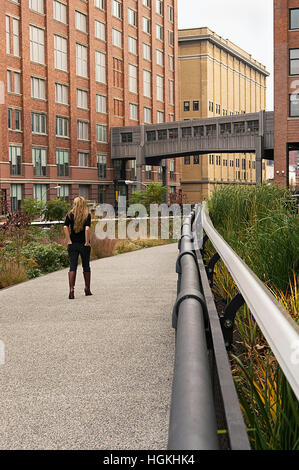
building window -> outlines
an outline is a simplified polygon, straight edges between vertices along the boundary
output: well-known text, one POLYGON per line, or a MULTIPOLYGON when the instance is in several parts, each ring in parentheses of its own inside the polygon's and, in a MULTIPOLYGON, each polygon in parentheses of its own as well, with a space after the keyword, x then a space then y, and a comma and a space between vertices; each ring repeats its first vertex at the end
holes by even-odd
POLYGON ((156 141, 156 131, 147 131, 146 133, 147 137, 147 141, 149 142, 156 141))
POLYGON ((68 137, 69 135, 69 123, 68 119, 69 118, 56 116, 56 136, 61 137, 68 137))
POLYGON ((104 95, 97 94, 96 97, 96 112, 106 114, 107 112, 107 97, 104 95))
POLYGON ((292 94, 290 95, 289 96, 290 109, 289 111, 290 117, 299 117, 299 94, 292 94))
POLYGON ((138 105, 136 104, 130 103, 129 106, 129 115, 131 120, 139 121, 138 120, 138 105))
POLYGON ((121 133, 121 142, 124 143, 132 143, 133 141, 133 136, 132 132, 128 132, 124 133, 121 133))
POLYGON ((94 3, 96 7, 102 10, 105 10, 105 0, 94 0, 94 3))
POLYGON ((233 124, 234 132, 236 134, 241 134, 245 133, 245 122, 238 122, 233 124))
POLYGON ((151 32, 151 23, 150 19, 149 19, 145 17, 143 17, 142 20, 142 28, 143 32, 146 32, 144 33, 150 34, 151 32))
POLYGON ((135 55, 137 55, 137 39, 133 37, 129 36, 128 39, 128 49, 129 53, 131 53, 135 55))
POLYGON ((290 75, 299 75, 299 49, 290 49, 289 54, 290 52, 290 75))
POLYGON ((212 112, 213 112, 214 109, 213 102, 209 101, 209 111, 212 112))
POLYGON ((147 180, 151 180, 152 178, 152 166, 150 165, 146 165, 145 168, 145 179, 147 180))
POLYGON ((214 164, 214 155, 209 155, 209 164, 212 164, 210 165, 214 164))
POLYGON ((158 136, 158 140, 160 141, 163 140, 167 140, 167 129, 162 129, 157 131, 158 136))
POLYGON ((46 176, 47 164, 47 153, 46 149, 36 148, 32 148, 32 155, 34 171, 34 176, 43 177, 41 176, 46 176))
POLYGON ((290 30, 297 29, 299 29, 299 8, 295 8, 297 9, 290 9, 290 30))
POLYGON ((113 0, 112 3, 112 15, 120 19, 122 18, 122 7, 121 3, 116 0, 113 0))
POLYGON ((219 114, 220 116, 221 112, 221 108, 219 104, 216 104, 215 106, 215 110, 216 114, 219 114))
POLYGON ((11 70, 7 70, 7 91, 10 93, 20 94, 21 92, 21 74, 18 72, 13 71, 11 70))
POLYGON ((151 4, 151 0, 142 0, 142 4, 147 7, 150 8, 151 4))
POLYGON ((64 71, 67 71, 67 39, 62 37, 58 35, 54 35, 54 65, 56 69, 64 71))
POLYGON ((36 201, 41 201, 46 202, 47 200, 47 193, 48 193, 47 189, 48 189, 46 184, 34 184, 33 186, 34 192, 33 190, 34 199, 38 200, 36 201))
POLYGON ((21 110, 10 108, 8 108, 8 129, 11 130, 15 130, 20 131, 21 129, 21 110))
POLYGON ((207 125, 206 128, 206 135, 209 136, 216 136, 217 133, 216 124, 211 124, 213 125, 207 125))
POLYGON ((231 134, 231 123, 222 123, 224 124, 220 124, 219 129, 220 127, 220 135, 224 135, 231 134))
POLYGON ((174 32, 170 30, 168 32, 168 38, 169 46, 172 47, 174 46, 174 32))
POLYGON ((250 133, 255 133, 259 132, 259 121, 257 120, 253 120, 255 121, 248 121, 247 131, 250 133))
POLYGON ((178 139, 178 129, 176 128, 172 128, 174 129, 169 129, 168 132, 169 139, 178 139))
POLYGON ((22 196, 22 185, 20 184, 11 184, 10 189, 11 210, 12 212, 21 210, 22 196))
POLYGON ((164 80, 162 76, 157 75, 156 82, 156 86, 157 100, 163 102, 164 100, 164 80))
POLYGON ((89 154, 86 152, 78 152, 78 166, 81 167, 88 167, 88 160, 89 154))
POLYGON ((69 151, 67 150, 63 150, 57 149, 56 152, 57 175, 57 176, 62 177, 69 176, 69 151))
POLYGON ((151 97, 151 72, 146 70, 144 70, 143 73, 143 93, 145 97, 151 97))
POLYGON ((85 121, 78 120, 77 123, 77 136, 78 140, 88 140, 89 138, 89 123, 85 121))
POLYGON ((31 77, 31 97, 36 99, 45 100, 46 98, 46 81, 43 79, 38 78, 34 77, 31 77))
POLYGON ((174 72, 174 57, 171 55, 169 55, 169 70, 172 72, 174 72))
POLYGON ((157 65, 161 66, 162 68, 164 64, 164 55, 163 51, 161 51, 157 49, 156 52, 156 61, 157 65))
POLYGON ((77 89, 77 107, 83 109, 88 109, 88 92, 87 90, 77 89))
POLYGON ((57 198, 62 199, 67 202, 69 201, 69 185, 61 184, 60 184, 58 189, 57 187, 57 198))
POLYGON ((122 32, 114 28, 112 28, 112 45, 116 46, 117 47, 122 48, 122 32))
POLYGON ((67 105, 69 100, 68 99, 68 87, 69 86, 58 83, 56 83, 55 86, 55 99, 56 103, 67 105))
POLYGON ((54 0, 53 7, 54 15, 54 19, 65 24, 66 24, 67 20, 67 9, 66 5, 57 0, 54 0))
POLYGON ((87 31, 87 19, 86 15, 76 10, 75 15, 76 29, 86 33, 87 31))
POLYGON ((98 177, 101 178, 106 178, 107 170, 107 155, 97 154, 97 159, 98 173, 98 177))
POLYGON ((146 60, 151 61, 151 46, 145 43, 143 43, 143 58, 146 60))
POLYGON ((199 164, 200 163, 199 156, 200 155, 195 155, 194 158, 194 164, 199 164))
POLYGON ((149 124, 153 123, 152 122, 152 112, 151 108, 145 107, 144 108, 144 123, 149 124))
POLYGON ((199 111, 199 101, 193 101, 193 111, 199 111))
POLYGON ((158 24, 156 24, 156 39, 163 41, 163 26, 158 24))
POLYGON ((169 21, 173 23, 174 21, 174 11, 173 7, 169 5, 168 8, 168 17, 169 21))
POLYGON ((44 0, 29 0, 29 8, 39 13, 43 14, 44 12, 44 0))
POLYGON ((174 82, 173 80, 169 80, 169 103, 170 105, 174 105, 174 97, 175 99, 174 92, 174 82))
POLYGON ((42 113, 33 112, 32 115, 32 132, 38 134, 46 134, 46 114, 42 113))
POLYGON ((164 115, 164 111, 159 111, 158 109, 157 114, 157 123, 164 123, 165 121, 164 115))
POLYGON ((106 83, 106 56, 104 53, 97 51, 96 52, 96 81, 102 83, 106 83))
POLYGON ((99 185, 98 188, 98 203, 100 204, 104 204, 106 201, 106 185, 99 185))
POLYGON ((132 8, 128 8, 128 24, 132 26, 137 26, 137 13, 136 11, 131 9, 132 8))
POLYGON ((115 57, 113 59, 113 86, 118 88, 122 88, 124 87, 123 74, 123 62, 122 60, 115 57))
POLYGON ((170 160, 169 164, 170 180, 175 180, 175 164, 174 160, 170 160))
POLYGON ((87 47, 80 44, 76 44, 76 74, 79 76, 87 78, 88 74, 87 73, 87 47))
POLYGON ((129 64, 129 91, 132 93, 137 93, 137 67, 131 64, 129 64))
POLYGON ((185 156, 184 159, 184 164, 186 165, 190 165, 190 156, 185 156))
POLYGON ((97 20, 95 20, 95 37, 100 40, 105 41, 106 39, 106 28, 105 24, 97 20))
POLYGON ((7 15, 6 18, 6 53, 9 54, 16 56, 19 56, 19 20, 11 17, 7 15))
POLYGON ((21 176, 22 174, 22 148, 19 146, 9 146, 9 153, 10 171, 10 175, 13 176, 21 176))
POLYGON ((114 116, 123 117, 124 115, 124 105, 123 100, 118 99, 114 99, 114 116))
POLYGON ((44 30, 35 26, 30 25, 30 60, 37 63, 44 64, 45 60, 45 51, 44 34, 44 30))
POLYGON ((194 129, 194 137, 200 137, 204 136, 204 126, 196 126, 192 129, 194 129))
POLYGON ((190 111, 190 101, 184 101, 184 112, 186 112, 190 111))
POLYGON ((96 126, 96 138, 97 142, 107 143, 107 127, 106 125, 98 124, 96 126))
POLYGON ((190 127, 184 127, 186 128, 182 128, 182 138, 187 138, 192 137, 192 128, 190 127))

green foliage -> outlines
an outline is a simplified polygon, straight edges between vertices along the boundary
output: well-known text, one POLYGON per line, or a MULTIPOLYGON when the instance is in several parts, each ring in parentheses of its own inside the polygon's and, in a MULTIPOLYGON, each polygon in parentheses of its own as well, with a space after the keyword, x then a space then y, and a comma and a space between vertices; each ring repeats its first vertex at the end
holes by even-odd
POLYGON ((70 208, 70 204, 65 201, 61 199, 57 198, 58 199, 52 199, 46 202, 45 208, 44 211, 44 216, 46 220, 51 220, 49 221, 57 220, 61 220, 63 219, 70 208))
POLYGON ((21 207, 23 213, 24 212, 32 221, 36 218, 40 218, 42 216, 45 206, 44 202, 33 199, 24 199, 24 200, 21 207))
POLYGON ((289 279, 293 272, 298 272, 299 266, 299 222, 296 213, 295 203, 290 202, 292 194, 289 190, 276 186, 261 185, 259 186, 228 186, 215 191, 209 203, 210 215, 215 227, 230 245, 246 262, 262 281, 283 290, 287 289, 289 285, 289 279))
POLYGON ((69 263, 68 254, 66 248, 56 243, 46 245, 34 243, 29 243, 26 247, 22 249, 22 254, 25 258, 29 259, 33 259, 37 264, 39 270, 43 273, 48 273, 67 267, 69 263))
POLYGON ((147 186, 145 191, 135 191, 132 195, 129 202, 130 205, 137 204, 141 204, 145 206, 147 210, 148 214, 149 214, 151 204, 161 204, 164 202, 167 190, 167 188, 159 183, 155 182, 150 182, 147 186))

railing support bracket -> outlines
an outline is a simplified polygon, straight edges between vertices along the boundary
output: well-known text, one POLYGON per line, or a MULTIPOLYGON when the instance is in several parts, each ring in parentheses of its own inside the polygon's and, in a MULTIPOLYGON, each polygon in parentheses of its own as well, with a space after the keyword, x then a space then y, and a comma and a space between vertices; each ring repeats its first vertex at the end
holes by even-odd
POLYGON ((213 280, 214 272, 214 268, 216 264, 220 259, 220 255, 216 252, 209 261, 206 270, 207 270, 207 274, 210 286, 211 287, 213 287, 213 280))
POLYGON ((241 293, 239 291, 236 295, 226 307, 223 315, 220 319, 221 326, 224 338, 226 349, 229 350, 232 348, 233 338, 233 333, 236 313, 245 303, 244 299, 241 293))

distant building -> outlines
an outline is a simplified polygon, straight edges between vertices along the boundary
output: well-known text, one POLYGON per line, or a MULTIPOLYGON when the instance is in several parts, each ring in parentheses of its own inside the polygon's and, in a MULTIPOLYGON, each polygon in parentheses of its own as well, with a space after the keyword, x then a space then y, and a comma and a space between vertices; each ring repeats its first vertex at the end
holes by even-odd
POLYGON ((275 166, 274 170, 276 183, 291 187, 299 192, 299 0, 274 0, 274 78, 275 82, 274 99, 274 109, 275 113, 274 122, 274 156, 275 166))
MULTIPOLYGON (((0 189, 12 210, 20 208, 23 198, 32 198, 43 200, 59 197, 72 201, 75 196, 81 195, 94 202, 114 203, 119 194, 127 194, 128 188, 123 181, 136 179, 136 166, 134 161, 128 161, 124 167, 120 161, 111 162, 110 153, 110 127, 172 121, 178 117, 177 82, 177 0, 88 0, 0 0, 0 7, 0 189)), ((159 180, 159 168, 149 166, 142 171, 144 181, 159 180)), ((170 167, 172 179, 170 192, 176 190, 180 180, 178 161, 170 167)))
MULTIPOLYGON (((222 38, 208 28, 179 30, 179 49, 180 119, 205 118, 255 112, 266 109, 266 79, 269 74, 264 66, 255 60, 246 52, 228 40, 222 38)), ((252 184, 256 183, 255 160, 255 154, 218 154, 187 157, 182 161, 182 190, 187 202, 196 202, 208 198, 214 190, 216 184, 236 183, 241 184, 252 184)), ((266 167, 263 161, 263 179, 265 179, 266 167)))

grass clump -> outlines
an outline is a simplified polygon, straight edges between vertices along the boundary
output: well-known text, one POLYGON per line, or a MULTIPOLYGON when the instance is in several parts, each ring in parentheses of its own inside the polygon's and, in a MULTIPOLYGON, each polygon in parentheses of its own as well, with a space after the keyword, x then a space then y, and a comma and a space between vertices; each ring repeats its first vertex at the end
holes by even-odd
MULTIPOLYGON (((296 205, 292 200, 292 194, 289 190, 275 186, 262 185, 257 187, 231 186, 215 191, 208 204, 210 215, 215 227, 228 243, 267 286, 275 297, 295 321, 299 322, 298 270, 299 240, 299 225, 296 205)), ((252 447, 257 450, 299 450, 299 403, 248 307, 244 305, 237 313, 235 325, 235 352, 230 356, 233 374, 252 447)), ((237 292, 237 287, 221 260, 215 267, 214 292, 228 303, 237 292)), ((209 241, 207 245, 208 256, 212 255, 214 251, 209 241)))

